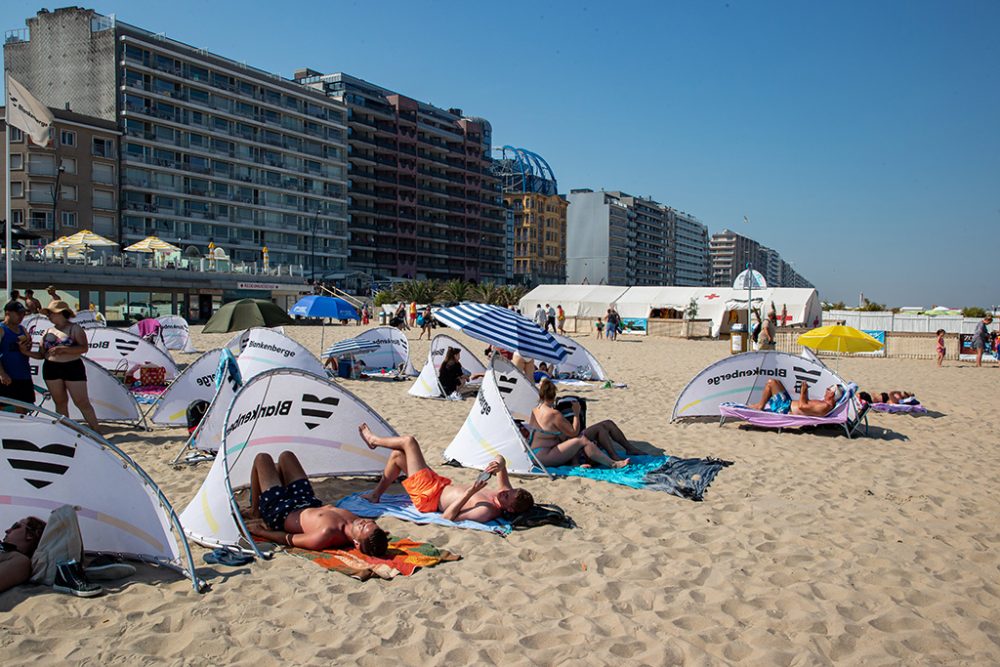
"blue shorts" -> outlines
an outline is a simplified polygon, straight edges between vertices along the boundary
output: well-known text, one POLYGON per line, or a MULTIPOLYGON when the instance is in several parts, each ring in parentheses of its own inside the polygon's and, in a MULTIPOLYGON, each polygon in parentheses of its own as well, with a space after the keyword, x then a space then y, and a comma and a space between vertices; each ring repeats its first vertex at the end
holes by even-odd
POLYGON ((787 392, 783 392, 780 394, 776 394, 772 396, 764 407, 764 411, 781 414, 786 414, 790 413, 791 405, 791 398, 787 392))
POLYGON ((319 507, 323 504, 315 495, 308 479, 301 479, 292 482, 286 486, 274 486, 261 493, 258 506, 261 517, 272 531, 283 531, 285 519, 294 511, 306 508, 319 507))

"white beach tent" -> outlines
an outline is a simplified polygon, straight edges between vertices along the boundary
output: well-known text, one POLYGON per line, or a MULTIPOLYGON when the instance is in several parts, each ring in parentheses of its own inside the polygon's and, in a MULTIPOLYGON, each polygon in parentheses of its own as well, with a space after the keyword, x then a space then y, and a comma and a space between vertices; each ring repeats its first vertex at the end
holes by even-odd
POLYGON ((413 396, 424 398, 443 398, 444 394, 438 380, 439 371, 449 347, 458 348, 461 353, 459 358, 462 364, 463 370, 469 375, 485 373, 486 367, 466 346, 447 334, 437 334, 432 338, 427 361, 408 393, 413 396))
POLYGON ((545 468, 536 460, 514 418, 525 420, 537 402, 537 393, 524 375, 499 355, 494 355, 479 392, 467 418, 458 433, 443 453, 444 462, 455 462, 464 467, 482 469, 491 462, 496 455, 501 454, 506 458, 508 471, 514 474, 546 474, 545 468))
POLYGON ((394 327, 386 326, 370 328, 354 338, 359 341, 370 341, 376 343, 380 346, 379 350, 354 356, 358 360, 363 361, 368 372, 372 372, 381 369, 400 369, 400 375, 417 376, 418 374, 409 357, 408 340, 404 334, 394 327))
POLYGON ((130 369, 136 366, 148 363, 165 368, 165 379, 169 382, 176 378, 179 371, 170 354, 142 338, 123 329, 101 328, 87 331, 89 346, 86 356, 110 371, 126 366, 130 369))
MULTIPOLYGON (((161 336, 164 348, 168 350, 177 350, 186 353, 196 353, 197 349, 193 345, 190 338, 190 331, 188 322, 178 314, 156 317, 161 326, 161 336)), ((126 330, 139 336, 139 324, 135 323, 126 330)))
POLYGON ((150 420, 155 424, 166 426, 186 426, 187 422, 186 412, 189 405, 196 400, 204 400, 211 403, 216 393, 215 377, 219 364, 221 349, 215 349, 206 352, 185 368, 180 374, 159 397, 151 413, 150 420))
POLYGON ((75 506, 84 546, 88 552, 116 554, 174 569, 191 579, 197 591, 204 585, 195 576, 194 562, 179 520, 161 490, 133 460, 112 443, 74 422, 37 406, 30 415, 0 411, 0 455, 4 460, 0 466, 0 521, 5 527, 31 514, 46 519, 51 511, 64 505, 75 506))
POLYGON ((695 376, 682 391, 676 400, 670 421, 692 417, 720 416, 719 405, 724 402, 747 404, 759 401, 765 384, 770 379, 776 379, 782 382, 793 400, 797 399, 804 383, 817 395, 833 384, 845 384, 843 380, 822 364, 802 356, 773 351, 760 351, 728 356, 714 363, 695 376))
POLYGON ((306 348, 282 333, 272 329, 258 327, 248 330, 245 345, 237 358, 243 381, 247 381, 258 373, 276 368, 295 368, 322 375, 326 373, 321 362, 306 348))
POLYGON ((88 330, 98 328, 107 328, 107 321, 95 311, 87 310, 81 310, 74 315, 72 321, 81 325, 84 329, 88 330))
MULTIPOLYGON (((247 340, 249 336, 250 329, 238 331, 228 342, 223 346, 231 350, 235 356, 242 352, 246 345, 247 340)), ((284 326, 277 326, 270 329, 279 333, 284 334, 284 326)))
MULTIPOLYGON (((117 422, 137 426, 144 422, 144 415, 133 394, 110 372, 87 357, 82 357, 87 375, 87 391, 98 422, 117 422)), ((55 403, 48 394, 41 370, 43 360, 29 359, 32 378, 36 392, 43 397, 37 404, 49 410, 55 410, 55 403)), ((68 403, 69 417, 74 420, 82 421, 83 417, 73 400, 68 403)))
POLYGON ((628 289, 627 287, 600 285, 539 285, 523 297, 518 304, 523 316, 533 319, 537 306, 549 304, 554 308, 561 305, 567 318, 591 318, 604 317, 608 308, 628 289))
POLYGON ((398 435, 389 424, 365 403, 341 386, 319 376, 293 369, 274 369, 257 375, 239 390, 226 414, 223 447, 199 490, 180 517, 190 539, 207 546, 224 546, 252 550, 260 555, 240 516, 232 491, 249 485, 253 461, 259 453, 268 453, 276 460, 282 451, 293 451, 309 477, 381 474, 391 450, 380 448, 372 450, 360 439, 358 427, 365 422, 377 436, 398 435))
POLYGON ((573 376, 598 381, 606 381, 610 379, 606 372, 591 352, 584 347, 581 341, 558 334, 553 334, 556 340, 567 350, 568 354, 566 358, 556 366, 556 373, 568 373, 573 376))

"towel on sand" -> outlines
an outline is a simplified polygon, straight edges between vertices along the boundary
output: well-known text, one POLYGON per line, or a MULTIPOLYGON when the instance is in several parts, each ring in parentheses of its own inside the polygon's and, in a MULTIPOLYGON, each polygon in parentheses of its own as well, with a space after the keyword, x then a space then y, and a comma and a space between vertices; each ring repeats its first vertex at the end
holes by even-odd
POLYGON ((899 413, 922 414, 926 413, 927 409, 923 406, 919 404, 901 404, 879 403, 873 403, 870 408, 876 411, 890 413, 899 413))
POLYGON ((372 518, 387 516, 416 523, 429 523, 452 527, 493 532, 502 536, 508 535, 512 530, 510 522, 501 518, 485 523, 470 521, 461 521, 455 522, 444 519, 440 513, 426 513, 418 511, 407 494, 388 494, 382 496, 379 503, 374 504, 360 497, 361 492, 346 497, 336 503, 336 506, 348 510, 361 517, 372 518))
POLYGON ((377 558, 363 554, 356 548, 320 551, 297 548, 285 549, 290 554, 310 560, 324 568, 364 581, 374 577, 389 580, 401 575, 409 576, 421 568, 435 566, 442 562, 450 562, 460 560, 461 556, 425 543, 389 536, 389 548, 385 558, 377 558))
POLYGON ((697 501, 703 500, 703 495, 720 470, 733 463, 716 459, 684 459, 667 456, 641 456, 630 456, 631 464, 623 468, 613 469, 573 466, 549 467, 548 471, 555 476, 581 477, 613 483, 631 487, 667 492, 673 495, 697 501))

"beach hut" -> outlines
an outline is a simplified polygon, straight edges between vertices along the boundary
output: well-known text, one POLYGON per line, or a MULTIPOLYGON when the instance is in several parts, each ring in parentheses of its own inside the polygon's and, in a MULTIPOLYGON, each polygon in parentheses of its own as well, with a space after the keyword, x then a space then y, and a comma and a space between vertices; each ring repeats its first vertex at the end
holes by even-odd
MULTIPOLYGON (((44 517, 63 505, 75 506, 83 543, 88 552, 119 555, 172 569, 191 579, 196 591, 204 586, 197 578, 192 554, 178 518, 164 494, 138 464, 114 444, 86 428, 45 408, 35 407, 31 414, 22 414, 0 411, 0 454, 5 460, 0 467, 0 487, 3 491, 3 500, 0 504, 0 522, 7 526, 28 515, 44 517)), ((0 398, 0 405, 8 400, 0 398)))
POLYGON ((272 369, 259 374, 245 384, 233 398, 222 426, 221 450, 199 490, 181 515, 181 521, 190 539, 207 546, 236 548, 261 554, 245 526, 233 492, 249 486, 253 461, 257 454, 266 453, 277 459, 282 451, 294 452, 308 476, 378 475, 384 468, 391 450, 381 448, 372 450, 361 440, 358 428, 364 422, 378 436, 393 436, 398 434, 382 417, 355 395, 324 377, 293 369, 272 369))

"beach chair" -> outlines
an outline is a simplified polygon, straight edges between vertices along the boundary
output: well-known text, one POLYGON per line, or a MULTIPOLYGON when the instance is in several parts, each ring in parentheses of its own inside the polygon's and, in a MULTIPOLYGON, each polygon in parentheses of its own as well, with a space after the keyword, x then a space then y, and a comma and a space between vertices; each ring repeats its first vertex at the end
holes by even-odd
POLYGON ((867 414, 869 407, 866 403, 858 407, 854 399, 858 386, 851 383, 841 399, 827 415, 821 417, 791 414, 783 414, 752 409, 743 404, 731 403, 720 403, 720 428, 729 419, 739 419, 758 427, 775 429, 779 432, 785 428, 799 428, 809 426, 836 425, 844 428, 845 433, 850 440, 864 423, 864 434, 868 435, 868 425, 867 414), (857 415, 851 418, 852 406, 857 415))

